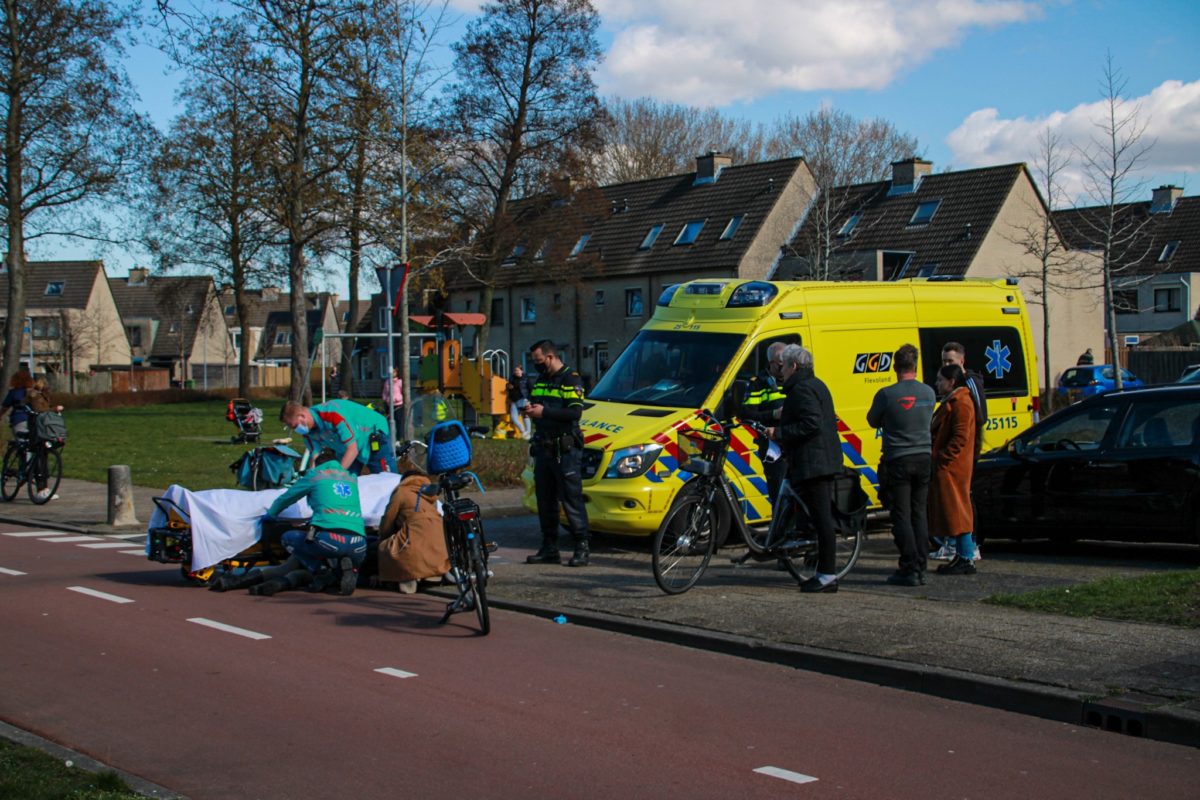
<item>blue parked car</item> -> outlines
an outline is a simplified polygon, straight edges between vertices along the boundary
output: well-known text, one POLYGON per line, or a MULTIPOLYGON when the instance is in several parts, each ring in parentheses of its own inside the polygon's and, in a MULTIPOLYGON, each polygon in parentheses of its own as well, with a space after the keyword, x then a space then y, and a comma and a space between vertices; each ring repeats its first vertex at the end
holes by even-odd
MULTIPOLYGON (((1115 379, 1114 368, 1111 364, 1070 367, 1061 375, 1057 392, 1060 397, 1065 397, 1073 403, 1088 397, 1115 390, 1115 379)), ((1130 372, 1122 368, 1121 374, 1124 389, 1131 389, 1143 387, 1144 383, 1130 372)))

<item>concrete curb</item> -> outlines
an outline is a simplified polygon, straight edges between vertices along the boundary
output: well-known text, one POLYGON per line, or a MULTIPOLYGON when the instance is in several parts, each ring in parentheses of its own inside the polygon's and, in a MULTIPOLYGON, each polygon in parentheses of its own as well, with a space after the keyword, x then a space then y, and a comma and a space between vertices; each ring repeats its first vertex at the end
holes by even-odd
MULTIPOLYGON (((1095 698, 1066 689, 1020 682, 951 669, 763 640, 656 621, 577 609, 557 609, 531 603, 489 597, 489 606, 550 619, 563 615, 571 623, 641 638, 777 664, 805 670, 1066 723, 1193 747, 1200 747, 1200 713, 1161 707, 1132 697, 1095 698)), ((437 589, 430 593, 453 599, 453 594, 437 589)))
POLYGON ((186 796, 179 794, 147 780, 95 760, 83 754, 58 744, 32 733, 12 726, 0 721, 0 737, 15 743, 40 750, 62 761, 71 761, 73 767, 97 774, 107 772, 115 773, 132 790, 143 796, 168 800, 187 800, 186 796))

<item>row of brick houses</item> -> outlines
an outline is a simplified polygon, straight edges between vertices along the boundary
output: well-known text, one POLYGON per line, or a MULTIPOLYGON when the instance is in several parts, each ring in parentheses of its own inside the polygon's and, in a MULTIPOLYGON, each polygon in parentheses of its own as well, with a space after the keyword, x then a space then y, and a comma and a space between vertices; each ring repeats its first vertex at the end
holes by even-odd
MULTIPOLYGON (((33 261, 26 266, 27 322, 21 362, 32 362, 34 372, 66 377, 127 370, 132 375, 162 373, 162 384, 220 387, 237 385, 237 364, 243 345, 252 351, 252 385, 287 385, 292 335, 290 295, 272 287, 249 291, 249 325, 243 332, 238 322, 231 289, 220 290, 210 276, 157 276, 137 267, 124 278, 108 277, 101 261, 33 261)), ((321 292, 306 295, 308 330, 321 328, 328 334, 341 333, 348 311, 335 294, 321 292)), ((324 353, 331 364, 341 357, 341 340, 331 336, 324 353)), ((0 280, 0 320, 6 313, 8 280, 0 280)), ((119 385, 110 380, 106 388, 119 385)))

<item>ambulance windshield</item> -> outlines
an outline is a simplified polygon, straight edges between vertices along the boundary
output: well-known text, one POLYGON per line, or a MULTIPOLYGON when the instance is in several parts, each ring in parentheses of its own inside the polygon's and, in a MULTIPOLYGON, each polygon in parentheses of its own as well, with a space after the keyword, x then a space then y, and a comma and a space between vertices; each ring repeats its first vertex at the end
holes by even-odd
POLYGON ((642 330, 588 394, 588 399, 653 406, 701 408, 745 338, 743 334, 709 333, 654 330, 642 330))

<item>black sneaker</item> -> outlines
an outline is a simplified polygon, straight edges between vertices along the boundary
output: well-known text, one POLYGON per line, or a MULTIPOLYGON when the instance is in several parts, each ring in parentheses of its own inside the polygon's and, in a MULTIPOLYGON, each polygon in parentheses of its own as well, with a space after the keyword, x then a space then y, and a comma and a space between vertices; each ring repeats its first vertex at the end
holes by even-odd
POLYGON ((349 596, 353 594, 357 584, 357 570, 354 569, 352 560, 348 557, 341 557, 340 564, 341 573, 338 587, 337 594, 341 596, 349 596))
POLYGON ((534 554, 527 557, 524 563, 531 564, 561 564, 561 555, 557 548, 552 549, 544 546, 534 554))
POLYGON ((974 575, 978 572, 972 561, 965 559, 956 556, 953 560, 946 564, 940 565, 937 569, 938 574, 949 575, 974 575))
POLYGON ((923 584, 920 573, 914 572, 902 572, 898 571, 890 575, 886 580, 887 584, 900 586, 915 587, 923 584))

